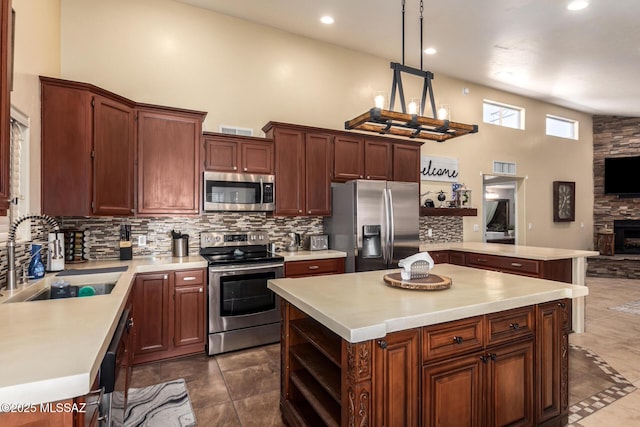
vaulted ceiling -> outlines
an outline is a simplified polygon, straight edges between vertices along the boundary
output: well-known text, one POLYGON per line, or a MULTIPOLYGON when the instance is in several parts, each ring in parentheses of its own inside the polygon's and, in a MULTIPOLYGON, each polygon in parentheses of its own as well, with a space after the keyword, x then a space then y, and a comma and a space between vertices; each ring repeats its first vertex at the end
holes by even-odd
MULTIPOLYGON (((591 0, 587 8, 577 11, 567 10, 568 0, 424 0, 424 47, 436 47, 435 55, 424 55, 425 69, 464 80, 516 93, 593 114, 640 116, 640 24, 640 0, 591 0)), ((401 62, 401 0, 177 0, 186 3, 307 37, 365 52, 397 62, 401 62), (329 26, 319 22, 322 15, 331 15, 336 21, 329 26)), ((406 0, 406 65, 419 66, 419 0, 406 0)))

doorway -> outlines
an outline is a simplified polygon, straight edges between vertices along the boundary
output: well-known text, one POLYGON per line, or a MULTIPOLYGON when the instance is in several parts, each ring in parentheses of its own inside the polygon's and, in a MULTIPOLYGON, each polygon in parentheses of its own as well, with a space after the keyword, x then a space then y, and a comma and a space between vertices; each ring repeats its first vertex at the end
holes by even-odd
POLYGON ((488 175, 484 175, 483 180, 483 241, 487 243, 512 244, 517 244, 517 195, 518 183, 517 178, 511 177, 488 175))

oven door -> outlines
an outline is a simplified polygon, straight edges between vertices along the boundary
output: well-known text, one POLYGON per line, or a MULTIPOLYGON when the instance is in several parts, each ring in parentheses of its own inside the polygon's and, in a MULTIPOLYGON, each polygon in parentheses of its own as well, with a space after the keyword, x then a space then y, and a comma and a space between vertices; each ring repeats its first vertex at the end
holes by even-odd
POLYGON ((245 174, 231 173, 205 172, 203 186, 203 210, 208 211, 274 211, 274 175, 245 174))
POLYGON ((282 263, 277 264, 245 265, 233 265, 222 267, 210 267, 209 272, 209 333, 215 333, 228 331, 279 322, 280 318, 279 308, 280 304, 279 297, 266 287, 268 280, 283 277, 284 268, 282 263))

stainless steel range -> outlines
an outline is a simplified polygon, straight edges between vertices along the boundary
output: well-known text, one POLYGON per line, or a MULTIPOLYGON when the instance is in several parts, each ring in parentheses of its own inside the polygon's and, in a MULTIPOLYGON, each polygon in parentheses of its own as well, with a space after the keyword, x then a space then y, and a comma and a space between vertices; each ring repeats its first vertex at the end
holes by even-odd
POLYGON ((208 354, 211 355, 279 341, 280 337, 280 298, 267 288, 267 280, 284 277, 284 257, 268 252, 269 241, 268 233, 259 231, 229 234, 213 232, 203 232, 200 237, 201 245, 200 254, 209 262, 208 295, 209 331, 208 354))

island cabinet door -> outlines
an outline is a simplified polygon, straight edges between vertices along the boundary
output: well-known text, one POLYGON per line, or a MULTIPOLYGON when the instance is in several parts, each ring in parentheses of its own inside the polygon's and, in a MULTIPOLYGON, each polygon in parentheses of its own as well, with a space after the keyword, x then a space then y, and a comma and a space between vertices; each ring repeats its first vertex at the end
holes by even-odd
POLYGON ((533 339, 488 349, 485 357, 486 363, 486 379, 487 387, 486 392, 487 414, 486 425, 493 426, 534 426, 534 397, 533 370, 534 366, 533 339))
POLYGON ((373 362, 375 374, 373 378, 374 398, 374 426, 403 426, 407 427, 419 425, 419 364, 419 329, 413 329, 393 333, 388 335, 382 340, 376 341, 373 362))
POLYGON ((484 353, 480 352, 442 362, 424 365, 422 369, 422 426, 427 427, 455 427, 462 426, 477 427, 484 426, 484 376, 485 362, 484 353))
POLYGON ((562 378, 561 371, 563 370, 562 355, 568 351, 565 345, 562 327, 562 311, 564 307, 562 302, 552 302, 539 305, 537 309, 537 315, 536 348, 537 372, 536 376, 538 393, 537 398, 537 419, 539 423, 560 415, 562 408, 562 398, 563 390, 566 391, 567 387, 562 387, 562 378))

